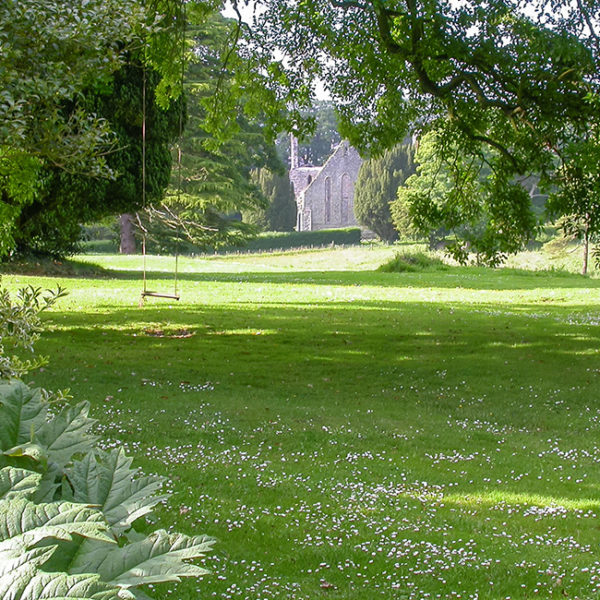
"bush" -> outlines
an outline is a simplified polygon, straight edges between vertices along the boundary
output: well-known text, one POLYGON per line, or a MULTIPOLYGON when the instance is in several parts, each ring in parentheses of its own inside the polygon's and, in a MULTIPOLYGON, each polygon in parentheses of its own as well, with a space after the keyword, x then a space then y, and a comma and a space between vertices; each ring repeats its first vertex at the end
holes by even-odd
POLYGON ((315 231, 297 232, 276 232, 261 234, 257 237, 248 241, 244 246, 229 247, 224 249, 225 252, 238 251, 261 251, 295 249, 309 247, 319 247, 328 246, 332 244, 339 245, 355 245, 360 244, 361 238, 361 232, 360 228, 345 228, 343 229, 331 229, 315 231))
POLYGON ((40 324, 39 313, 53 305, 56 301, 66 293, 60 286, 56 291, 49 290, 43 291, 39 288, 28 286, 19 290, 15 301, 6 289, 0 289, 0 378, 21 377, 28 372, 45 364, 46 357, 34 357, 34 345, 40 334, 40 324), (25 359, 21 356, 23 351, 29 354, 29 358, 25 359))
POLYGON ((415 253, 399 253, 390 261, 380 266, 377 271, 384 272, 414 272, 428 270, 447 270, 449 267, 440 259, 429 255, 423 252, 415 253))
POLYGON ((57 598, 76 597, 82 600, 148 599, 147 595, 139 589, 140 585, 178 580, 183 576, 201 576, 208 572, 186 560, 203 556, 211 548, 213 541, 205 536, 191 536, 159 530, 145 536, 135 531, 134 525, 137 520, 148 515, 166 496, 158 493, 163 482, 161 477, 139 475, 121 448, 106 452, 94 446, 96 438, 89 432, 95 420, 88 418, 89 405, 85 402, 51 411, 49 403, 39 389, 35 390, 16 380, 0 383, 0 598, 57 598))
POLYGON ((202 576, 205 570, 186 561, 203 556, 214 542, 206 536, 191 536, 159 530, 146 536, 134 530, 136 522, 150 513, 166 496, 159 493, 164 479, 156 476, 143 476, 131 467, 132 460, 120 449, 106 452, 95 446, 96 438, 90 431, 95 421, 88 416, 89 404, 85 402, 57 409, 57 403, 65 398, 31 388, 13 377, 27 372, 41 363, 39 358, 26 361, 6 354, 13 348, 32 350, 40 331, 39 312, 52 305, 64 293, 61 289, 43 294, 38 288, 28 287, 20 291, 15 303, 4 289, 0 295, 0 376, 7 379, 0 382, 0 597, 20 600, 77 598, 81 600, 147 600, 148 596, 139 587, 146 584, 178 580, 183 576, 202 576))

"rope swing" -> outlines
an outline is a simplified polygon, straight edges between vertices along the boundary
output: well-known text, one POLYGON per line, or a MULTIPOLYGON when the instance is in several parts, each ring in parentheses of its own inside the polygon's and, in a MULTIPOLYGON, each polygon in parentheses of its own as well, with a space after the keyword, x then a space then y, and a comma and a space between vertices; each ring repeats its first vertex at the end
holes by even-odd
MULTIPOLYGON (((177 147, 177 205, 180 205, 182 190, 182 147, 184 115, 184 104, 183 100, 184 94, 185 62, 186 28, 185 0, 181 0, 180 14, 182 19, 182 25, 180 29, 181 41, 180 105, 179 118, 179 127, 177 147)), ((148 232, 137 215, 137 220, 142 232, 143 278, 143 289, 141 296, 140 305, 143 305, 145 298, 150 297, 164 298, 180 301, 178 290, 178 266, 180 239, 180 224, 177 225, 174 280, 174 289, 172 294, 147 290, 146 236, 148 232)), ((146 184, 147 180, 146 165, 146 127, 147 123, 146 78, 146 67, 144 63, 143 70, 142 99, 142 205, 146 206, 146 184)))

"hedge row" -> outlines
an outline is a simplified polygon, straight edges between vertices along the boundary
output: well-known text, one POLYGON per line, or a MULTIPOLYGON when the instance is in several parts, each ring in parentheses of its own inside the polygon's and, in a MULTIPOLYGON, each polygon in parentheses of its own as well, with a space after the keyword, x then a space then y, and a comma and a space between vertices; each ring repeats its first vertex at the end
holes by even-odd
POLYGON ((222 248, 219 252, 244 251, 257 251, 282 250, 298 248, 327 246, 332 244, 339 245, 353 245, 360 244, 361 238, 361 230, 358 228, 346 228, 342 229, 331 229, 315 231, 297 232, 278 232, 262 233, 257 237, 248 241, 244 246, 222 248))
MULTIPOLYGON (((361 230, 357 228, 346 228, 344 229, 330 229, 317 231, 295 232, 279 232, 261 233, 258 237, 250 239, 245 245, 229 246, 218 249, 217 253, 286 250, 291 249, 329 246, 333 244, 338 245, 356 245, 361 243, 361 230)), ((92 254, 118 252, 118 242, 114 240, 89 240, 80 243, 83 252, 92 254)), ((196 254, 203 252, 187 242, 181 242, 179 249, 180 254, 196 254)), ((148 249, 150 253, 157 252, 150 243, 148 249)))

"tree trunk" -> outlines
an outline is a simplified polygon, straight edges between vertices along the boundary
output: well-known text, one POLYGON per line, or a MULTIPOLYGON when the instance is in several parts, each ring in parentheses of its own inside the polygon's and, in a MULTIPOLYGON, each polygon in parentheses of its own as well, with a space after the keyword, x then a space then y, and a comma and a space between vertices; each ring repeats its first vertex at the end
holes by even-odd
POLYGON ((588 265, 589 247, 589 215, 586 215, 586 220, 584 232, 584 237, 583 242, 584 240, 582 274, 585 275, 587 274, 588 265))
POLYGON ((136 251, 136 247, 133 223, 133 214, 124 214, 120 216, 120 254, 134 254, 136 251))

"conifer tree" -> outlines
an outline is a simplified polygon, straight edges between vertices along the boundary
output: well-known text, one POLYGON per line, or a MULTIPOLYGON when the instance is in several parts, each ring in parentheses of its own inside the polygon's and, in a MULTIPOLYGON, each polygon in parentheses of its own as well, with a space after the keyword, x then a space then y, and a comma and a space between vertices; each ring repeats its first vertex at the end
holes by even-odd
POLYGON ((295 227, 297 208, 292 186, 287 173, 279 174, 266 168, 252 170, 251 180, 257 187, 267 203, 265 207, 257 208, 243 212, 243 220, 254 225, 264 231, 290 231, 295 227))
POLYGON ((390 203, 396 199, 397 190, 414 171, 414 151, 411 143, 404 143, 386 151, 381 157, 368 160, 361 167, 356 185, 354 213, 359 223, 371 229, 382 241, 393 242, 398 238, 398 234, 409 236, 409 230, 398 231, 393 224, 390 209, 390 203))

